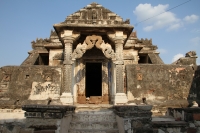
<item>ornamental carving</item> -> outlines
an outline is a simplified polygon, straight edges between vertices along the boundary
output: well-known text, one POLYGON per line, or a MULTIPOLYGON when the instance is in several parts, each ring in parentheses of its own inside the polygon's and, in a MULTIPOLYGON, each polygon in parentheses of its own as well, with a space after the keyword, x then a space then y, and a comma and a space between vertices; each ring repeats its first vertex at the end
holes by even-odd
POLYGON ((104 40, 100 47, 105 56, 110 59, 114 59, 115 58, 115 54, 113 49, 112 48, 110 44, 106 43, 104 43, 104 40))
POLYGON ((186 57, 198 57, 196 55, 196 51, 190 51, 186 53, 185 56, 186 57))
POLYGON ((106 43, 103 41, 101 36, 91 35, 93 36, 87 36, 83 44, 79 43, 76 48, 72 54, 72 58, 75 59, 81 58, 86 51, 86 50, 91 49, 95 46, 99 49, 102 50, 103 54, 108 58, 110 59, 114 59, 115 58, 115 54, 114 51, 109 43, 106 43))
POLYGON ((101 5, 97 3, 92 3, 90 4, 76 12, 68 16, 67 17, 65 21, 61 23, 70 24, 96 24, 107 25, 118 24, 116 25, 130 24, 130 20, 128 19, 127 18, 124 22, 123 20, 120 16, 113 12, 108 9, 105 8, 101 5))

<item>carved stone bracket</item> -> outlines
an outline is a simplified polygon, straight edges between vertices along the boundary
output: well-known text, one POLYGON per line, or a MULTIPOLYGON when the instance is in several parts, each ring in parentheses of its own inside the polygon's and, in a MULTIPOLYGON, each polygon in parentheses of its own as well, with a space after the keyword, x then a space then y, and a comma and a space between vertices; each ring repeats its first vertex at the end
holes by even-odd
POLYGON ((87 44, 84 42, 83 44, 79 43, 76 48, 72 54, 72 60, 78 59, 81 58, 86 51, 87 49, 87 44))
POLYGON ((86 50, 90 49, 94 47, 94 44, 98 49, 102 50, 102 51, 107 58, 115 60, 113 59, 115 59, 115 55, 114 51, 109 43, 106 43, 103 41, 101 36, 91 35, 93 36, 87 36, 83 44, 79 43, 76 48, 72 54, 72 59, 74 60, 82 57, 83 55, 86 51, 86 50))
POLYGON ((115 55, 114 51, 111 46, 110 44, 106 43, 104 43, 104 40, 100 47, 105 56, 110 59, 115 59, 115 55))
POLYGON ((90 49, 94 47, 94 45, 99 49, 101 49, 100 46, 102 42, 103 41, 101 36, 91 35, 93 36, 87 36, 85 40, 85 41, 88 45, 87 44, 87 49, 90 49))

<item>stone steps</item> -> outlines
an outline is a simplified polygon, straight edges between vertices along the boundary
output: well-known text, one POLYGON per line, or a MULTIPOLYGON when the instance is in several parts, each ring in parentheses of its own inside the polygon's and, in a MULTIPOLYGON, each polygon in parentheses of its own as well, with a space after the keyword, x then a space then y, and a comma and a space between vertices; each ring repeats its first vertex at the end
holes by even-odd
POLYGON ((116 120, 116 116, 113 112, 112 110, 106 110, 102 111, 82 111, 76 112, 76 113, 72 115, 72 121, 70 122, 69 133, 117 133, 119 132, 116 120))
POLYGON ((114 114, 108 115, 102 115, 94 114, 96 115, 82 114, 74 114, 72 118, 72 121, 80 122, 85 121, 92 121, 96 122, 107 121, 115 122, 116 120, 116 116, 114 114))
POLYGON ((89 121, 91 122, 71 122, 70 125, 70 129, 116 129, 117 127, 117 122, 108 122, 104 121, 100 122, 95 122, 89 121))
POLYGON ((69 130, 69 132, 67 133, 119 133, 118 129, 114 129, 110 130, 69 130))

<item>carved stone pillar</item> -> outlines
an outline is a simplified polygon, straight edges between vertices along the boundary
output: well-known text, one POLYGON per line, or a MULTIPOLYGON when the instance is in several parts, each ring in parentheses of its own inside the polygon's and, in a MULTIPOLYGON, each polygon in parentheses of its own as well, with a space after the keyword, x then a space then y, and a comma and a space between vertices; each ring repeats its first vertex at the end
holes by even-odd
POLYGON ((114 69, 115 75, 114 79, 116 84, 115 83, 116 87, 116 94, 114 94, 113 101, 113 102, 115 105, 122 104, 126 104, 128 100, 126 95, 124 91, 124 78, 123 74, 124 76, 123 67, 124 63, 123 58, 123 49, 124 39, 126 38, 126 34, 125 36, 122 31, 118 31, 114 34, 108 34, 109 38, 114 42, 115 46, 115 60, 113 60, 113 64, 115 65, 114 69))
POLYGON ((114 62, 116 66, 116 93, 124 93, 123 88, 124 88, 123 85, 124 87, 123 82, 123 42, 124 44, 123 38, 115 38, 115 45, 116 57, 116 61, 114 61, 114 62))
POLYGON ((64 44, 65 42, 64 51, 64 63, 63 61, 64 67, 64 71, 63 80, 64 78, 63 82, 64 92, 70 93, 71 92, 72 84, 72 66, 73 62, 71 58, 72 50, 73 40, 75 40, 71 37, 65 37, 64 39, 63 37, 64 44))
POLYGON ((60 99, 63 104, 73 104, 73 96, 72 92, 73 84, 73 65, 74 61, 72 59, 72 50, 73 42, 78 38, 80 34, 73 34, 73 31, 69 30, 64 30, 63 34, 62 32, 61 35, 62 40, 64 43, 64 60, 63 65, 64 63, 63 76, 63 92, 60 99))

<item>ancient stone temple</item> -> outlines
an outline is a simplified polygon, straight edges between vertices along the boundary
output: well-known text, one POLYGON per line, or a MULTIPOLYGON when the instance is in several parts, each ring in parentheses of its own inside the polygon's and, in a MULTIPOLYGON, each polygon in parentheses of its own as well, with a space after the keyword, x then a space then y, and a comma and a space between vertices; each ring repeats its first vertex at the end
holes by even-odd
POLYGON ((37 39, 32 42, 32 50, 20 66, 6 66, 0 68, 0 133, 91 133, 95 132, 100 133, 132 133, 153 132, 157 133, 174 131, 175 132, 183 132, 198 131, 200 126, 200 110, 198 106, 200 95, 199 91, 200 87, 200 67, 196 65, 196 55, 195 51, 190 51, 182 58, 171 64, 164 64, 157 50, 157 46, 153 45, 152 39, 139 39, 134 31, 129 19, 124 21, 121 17, 97 3, 92 3, 67 17, 64 22, 52 25, 55 30, 51 31, 49 39, 37 39))

